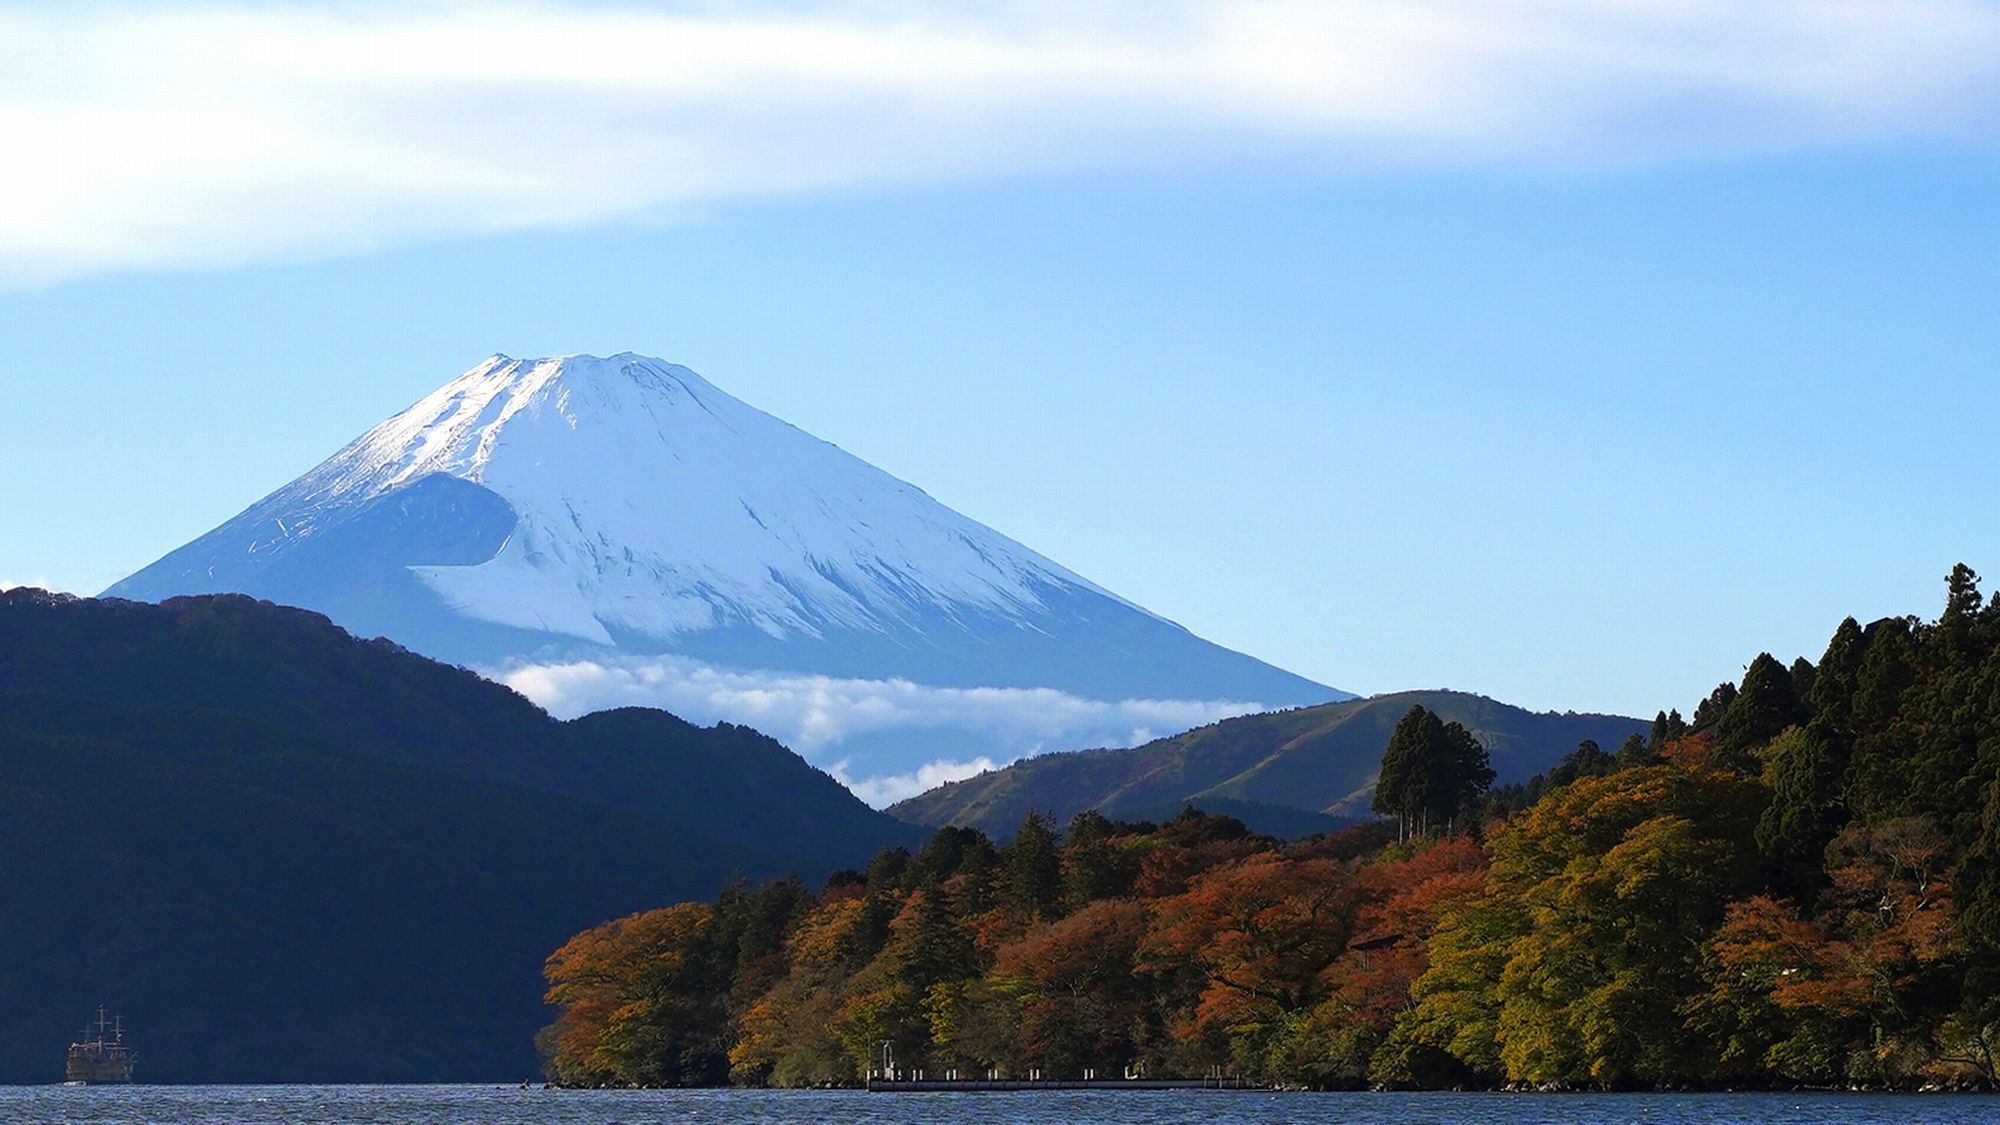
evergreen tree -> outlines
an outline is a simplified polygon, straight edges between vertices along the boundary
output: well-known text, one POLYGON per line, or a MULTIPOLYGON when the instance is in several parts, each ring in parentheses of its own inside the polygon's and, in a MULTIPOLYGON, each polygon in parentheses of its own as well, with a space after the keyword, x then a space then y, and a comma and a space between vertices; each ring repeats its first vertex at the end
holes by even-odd
POLYGON ((1916 681, 1918 669, 1916 648, 1911 619, 1887 618, 1868 627, 1866 650, 1857 673, 1852 705, 1854 722, 1858 729, 1884 729, 1891 725, 1901 712, 1904 694, 1916 681))
POLYGON ((1468 827, 1496 776, 1486 749, 1469 730, 1459 723, 1452 722, 1444 726, 1443 753, 1446 766, 1433 811, 1437 823, 1449 830, 1468 827))
POLYGON ((1810 712, 1811 689, 1817 677, 1817 668, 1804 657, 1800 655, 1792 664, 1789 669, 1795 693, 1801 704, 1810 712))
POLYGON ((718 897, 716 924, 711 935, 733 952, 739 974, 747 966, 781 952, 785 936, 797 918, 810 908, 814 898, 796 876, 788 876, 745 893, 738 883, 718 897))
POLYGON ((863 876, 864 892, 861 897, 862 905, 854 925, 841 943, 843 960, 853 969, 865 964, 884 948, 890 937, 890 924, 897 913, 905 889, 905 878, 910 868, 911 856, 906 848, 895 847, 878 850, 863 876))
POLYGON ((1985 606, 1979 590, 1979 576, 1968 566, 1959 562, 1948 576, 1946 605, 1935 627, 1935 632, 1944 651, 1945 663, 1962 664, 1969 662, 1975 655, 1975 634, 1979 627, 1985 606))
POLYGON ((1810 703, 1816 713, 1827 717, 1838 726, 1845 728, 1851 719, 1853 698, 1858 688, 1858 678, 1868 642, 1861 627, 1852 616, 1844 619, 1836 630, 1818 666, 1809 694, 1810 703))
POLYGON ((1761 653, 1746 670, 1742 688, 1716 721, 1717 744, 1711 761, 1716 765, 1745 772, 1754 772, 1751 752, 1791 726, 1799 724, 1804 719, 1804 709, 1798 698, 1789 670, 1768 653, 1761 653))
POLYGON ((1432 775, 1437 767, 1433 746, 1441 738, 1442 724, 1436 715, 1419 705, 1413 705, 1393 730, 1382 757, 1372 808, 1378 813, 1396 818, 1401 839, 1424 830, 1426 806, 1435 784, 1432 775))
POLYGON ((1982 815, 1983 791, 2000 776, 2000 759, 1992 751, 2000 747, 1982 713, 1995 706, 1993 664, 1987 658, 1986 606, 1978 588, 1978 576, 1962 563, 1949 575, 1946 606, 1935 625, 1924 631, 1917 679, 1903 696, 1902 709, 1910 808, 1967 837, 1977 832, 1982 815))
POLYGON ((1723 681, 1696 708, 1690 722, 1692 731, 1706 730, 1715 725, 1735 700, 1738 690, 1733 682, 1723 681))
POLYGON ((912 857, 907 849, 902 847, 880 849, 871 860, 866 872, 866 881, 871 890, 894 890, 902 887, 909 869, 912 857))
POLYGON ((1912 811, 1907 800, 1913 754, 1910 744, 1913 728, 1903 715, 1905 697, 1918 680, 1918 655, 1910 619, 1892 618, 1872 623, 1865 632, 1866 649, 1855 678, 1855 687, 1848 713, 1854 737, 1848 792, 1856 815, 1871 820, 1906 814, 1912 811))
POLYGON ((1648 749, 1655 758, 1672 742, 1684 736, 1688 731, 1688 725, 1676 709, 1671 711, 1662 711, 1656 715, 1648 742, 1648 749))
POLYGON ((1415 705, 1400 719, 1385 748, 1373 805, 1376 812, 1396 818, 1402 837, 1449 830, 1475 813, 1495 776, 1485 749, 1467 729, 1455 722, 1447 724, 1423 706, 1415 705))
POLYGON ((915 915, 908 931, 899 942, 895 966, 897 978, 920 994, 935 984, 967 978, 981 971, 972 937, 955 916, 950 900, 942 885, 936 882, 926 882, 915 893, 915 915))
POLYGON ((1772 787, 1771 799, 1756 827, 1756 843, 1772 868, 1774 884, 1785 894, 1807 900, 1824 884, 1823 861, 1826 846, 1848 824, 1849 816, 1843 796, 1850 749, 1848 735, 1831 719, 1823 716, 1770 744, 1767 773, 1772 787))
POLYGON ((1095 810, 1087 810, 1074 817, 1065 833, 1062 854, 1063 907, 1066 913, 1078 910, 1094 901, 1121 896, 1129 890, 1136 871, 1136 865, 1127 864, 1119 851, 1110 841, 1114 831, 1113 823, 1095 810))
POLYGON ((1001 851, 1002 894, 1004 904, 1018 917, 1026 921, 1059 917, 1062 894, 1061 862, 1055 835, 1041 815, 1031 809, 1014 837, 1001 851))
POLYGON ((1000 853, 984 833, 975 831, 976 839, 967 841, 961 855, 954 892, 956 903, 968 917, 992 908, 997 902, 1000 853))
MULTIPOLYGON (((1623 769, 1649 764, 1656 760, 1657 754, 1644 735, 1634 732, 1623 741, 1615 757, 1615 768, 1623 769)), ((1663 714, 1659 719, 1664 720, 1663 714)))
POLYGON ((1612 772, 1617 764, 1616 759, 1604 752, 1594 740, 1585 739, 1569 754, 1550 770, 1546 778, 1546 788, 1569 784, 1581 778, 1603 776, 1612 772))
POLYGON ((964 871, 990 867, 995 853, 992 845, 983 832, 975 828, 947 826, 938 830, 910 862, 915 880, 946 880, 964 871))

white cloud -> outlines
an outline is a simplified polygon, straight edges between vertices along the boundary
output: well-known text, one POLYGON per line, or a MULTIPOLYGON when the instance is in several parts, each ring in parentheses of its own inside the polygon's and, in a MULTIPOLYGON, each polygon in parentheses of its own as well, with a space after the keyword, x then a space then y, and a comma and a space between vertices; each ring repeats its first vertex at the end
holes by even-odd
POLYGON ((86 2, 8 7, 0 0, 0 130, 9 170, 0 180, 0 283, 46 282, 108 268, 226 264, 280 254, 347 252, 416 238, 667 214, 742 197, 1084 166, 1241 159, 1277 145, 1345 161, 1623 162, 1754 153, 1912 138, 1986 141, 2000 96, 2000 11, 1979 0, 1242 0, 921 5, 874 0, 785 6, 685 4, 663 9, 451 2, 335 6, 86 2))
POLYGON ((868 804, 882 808, 949 782, 961 780, 1000 767, 991 758, 980 756, 968 761, 934 760, 909 773, 854 778, 848 774, 849 761, 843 760, 829 767, 828 772, 868 804))
POLYGON ((695 722, 733 721, 765 731, 814 762, 827 763, 829 771, 870 803, 886 803, 1045 749, 1135 745, 1153 737, 1152 731, 1179 731, 1263 709, 1249 701, 1092 700, 1051 689, 933 687, 904 680, 864 680, 792 673, 724 669, 680 657, 627 657, 614 659, 519 665, 489 673, 558 716, 566 717, 629 704, 664 708, 695 722), (857 739, 897 732, 931 732, 960 744, 994 748, 994 752, 957 760, 940 757, 908 772, 862 762, 842 750, 857 739))

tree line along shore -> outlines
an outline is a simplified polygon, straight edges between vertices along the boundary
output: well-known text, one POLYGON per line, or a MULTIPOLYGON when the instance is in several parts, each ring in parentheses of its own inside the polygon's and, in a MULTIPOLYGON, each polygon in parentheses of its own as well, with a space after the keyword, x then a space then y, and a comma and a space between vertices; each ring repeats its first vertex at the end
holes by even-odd
POLYGON ((913 853, 896 847, 813 888, 787 878, 609 921, 573 937, 547 959, 548 1000, 559 1013, 537 1040, 551 1080, 572 1085, 855 1085, 885 1059, 931 1074, 1229 1076, 1261 1083, 1319 1088, 1994 1088, 2000 1025, 2000 597, 1983 598, 1974 572, 1955 567, 1938 617, 1842 622, 1818 662, 1758 657, 1684 716, 1673 710, 1618 748, 1587 743, 1532 783, 1499 787, 1473 734, 1414 706, 1386 744, 1372 822, 1287 842, 1193 809, 1163 823, 1122 822, 1088 811, 1059 827, 1032 813, 1004 844, 969 828, 943 828, 913 853))

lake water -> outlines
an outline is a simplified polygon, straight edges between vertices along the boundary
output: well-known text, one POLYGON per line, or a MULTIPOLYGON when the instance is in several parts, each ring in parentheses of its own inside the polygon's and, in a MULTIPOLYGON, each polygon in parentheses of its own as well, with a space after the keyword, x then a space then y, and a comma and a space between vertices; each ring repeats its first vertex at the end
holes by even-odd
POLYGON ((0 1087, 0 1124, 70 1122, 101 1125, 311 1122, 344 1125, 403 1123, 569 1123, 595 1125, 634 1123, 869 1122, 967 1123, 995 1121, 1057 1123, 1089 1122, 1354 1123, 1361 1125, 1522 1125, 1593 1122, 1704 1123, 1854 1122, 1967 1124, 2000 1122, 2000 1096, 1807 1094, 1615 1095, 1167 1092, 1059 1092, 958 1094, 871 1094, 856 1092, 703 1091, 561 1091, 478 1086, 68 1087, 0 1087))

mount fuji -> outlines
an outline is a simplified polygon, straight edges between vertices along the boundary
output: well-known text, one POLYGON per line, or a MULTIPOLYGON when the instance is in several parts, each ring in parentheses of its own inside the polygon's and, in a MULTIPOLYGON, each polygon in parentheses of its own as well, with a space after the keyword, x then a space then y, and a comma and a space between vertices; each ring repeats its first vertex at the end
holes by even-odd
POLYGON ((634 702, 761 726, 857 781, 897 773, 939 777, 1040 749, 1144 738, 1147 725, 1193 725, 1232 713, 1351 697, 1202 639, 934 500, 921 490, 719 390, 687 368, 627 353, 538 359, 489 358, 222 525, 108 589, 106 595, 147 601, 185 594, 237 592, 317 610, 360 636, 378 635, 507 681, 560 713, 634 702))

